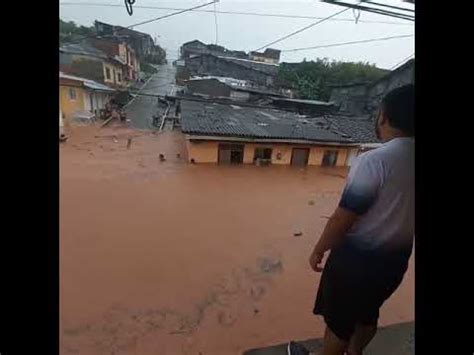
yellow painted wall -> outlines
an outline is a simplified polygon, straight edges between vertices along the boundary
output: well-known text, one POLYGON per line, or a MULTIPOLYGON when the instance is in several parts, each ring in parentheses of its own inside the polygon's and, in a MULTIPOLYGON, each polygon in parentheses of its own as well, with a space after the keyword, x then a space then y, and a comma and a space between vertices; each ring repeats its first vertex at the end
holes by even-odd
POLYGON ((338 158, 337 156, 336 166, 345 166, 346 164, 347 157, 348 153, 348 149, 346 148, 339 148, 338 151, 338 158))
POLYGON ((114 65, 109 63, 103 62, 104 82, 104 83, 113 85, 114 84, 119 85, 123 85, 123 75, 122 68, 118 65, 114 65), (118 83, 117 82, 116 77, 117 79, 117 74, 119 71, 122 75, 122 82, 118 83), (110 79, 107 79, 106 67, 107 68, 109 68, 110 72, 110 79), (115 72, 115 79, 114 76, 114 70, 115 72))
POLYGON ((190 162, 192 158, 197 163, 218 163, 218 142, 204 142, 198 143, 186 141, 188 153, 188 161, 190 162))
POLYGON ((84 102, 83 100, 84 96, 84 92, 83 88, 61 85, 60 88, 60 103, 61 109, 63 113, 64 123, 66 126, 69 122, 69 120, 72 113, 79 110, 84 110, 84 102), (76 99, 71 101, 69 91, 70 87, 76 91, 76 99))
POLYGON ((254 157, 256 148, 272 148, 272 164, 280 164, 278 165, 290 164, 291 158, 291 147, 287 145, 273 145, 246 143, 244 149, 244 163, 249 164, 253 164, 254 157), (277 159, 278 153, 281 153, 281 159, 277 159))
MULTIPOLYGON (((349 148, 331 147, 318 147, 277 144, 263 144, 245 143, 243 160, 244 164, 253 164, 253 161, 256 148, 272 148, 272 164, 279 165, 288 165, 291 163, 292 151, 293 148, 310 148, 310 153, 308 161, 308 165, 313 165, 320 166, 323 158, 325 150, 338 150, 338 157, 336 162, 336 166, 345 166, 349 148), (277 158, 280 152, 280 159, 277 158)), ((196 163, 218 163, 218 142, 206 142, 198 143, 186 141, 188 152, 188 160, 194 159, 196 163)))

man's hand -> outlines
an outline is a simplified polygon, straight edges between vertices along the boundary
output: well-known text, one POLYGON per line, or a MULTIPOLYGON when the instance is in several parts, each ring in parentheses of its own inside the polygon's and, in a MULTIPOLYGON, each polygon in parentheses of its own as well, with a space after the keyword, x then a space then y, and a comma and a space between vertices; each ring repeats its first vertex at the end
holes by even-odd
POLYGON ((311 268, 316 272, 321 272, 323 269, 320 265, 324 257, 324 253, 319 252, 315 250, 311 255, 309 261, 311 268))

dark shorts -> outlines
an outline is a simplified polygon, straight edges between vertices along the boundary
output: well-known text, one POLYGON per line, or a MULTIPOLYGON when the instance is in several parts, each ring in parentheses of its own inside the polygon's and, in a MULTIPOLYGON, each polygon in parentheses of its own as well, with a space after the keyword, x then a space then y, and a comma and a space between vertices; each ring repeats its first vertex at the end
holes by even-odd
POLYGON ((379 317, 379 309, 399 286, 407 269, 412 247, 395 252, 361 252, 351 245, 347 244, 331 251, 323 271, 317 294, 313 314, 322 315, 329 329, 339 338, 348 341, 353 333, 356 325, 376 325, 379 317))

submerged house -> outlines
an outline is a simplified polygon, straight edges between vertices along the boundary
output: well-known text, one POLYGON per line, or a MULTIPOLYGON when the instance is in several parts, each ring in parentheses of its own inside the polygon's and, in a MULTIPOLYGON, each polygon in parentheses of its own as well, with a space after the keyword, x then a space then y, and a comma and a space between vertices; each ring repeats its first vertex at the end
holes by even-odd
POLYGON ((182 101, 181 129, 185 135, 189 161, 193 163, 238 164, 272 164, 302 166, 310 165, 323 166, 350 166, 365 143, 378 143, 370 123, 357 124, 353 122, 352 129, 364 132, 347 133, 348 127, 343 126, 349 123, 341 123, 344 118, 336 117, 307 117, 291 112, 263 108, 241 107, 237 105, 182 101))
POLYGON ((65 74, 61 72, 59 73, 60 89, 60 126, 66 126, 77 116, 82 116, 86 115, 90 117, 94 116, 98 117, 109 101, 116 90, 100 83, 84 78, 65 74))

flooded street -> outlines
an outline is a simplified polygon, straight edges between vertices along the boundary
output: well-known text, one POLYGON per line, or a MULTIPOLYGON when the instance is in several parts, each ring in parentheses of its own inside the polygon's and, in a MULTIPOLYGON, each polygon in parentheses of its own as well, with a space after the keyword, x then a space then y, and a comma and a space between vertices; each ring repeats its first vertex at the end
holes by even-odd
MULTIPOLYGON (((277 167, 193 165, 187 163, 183 135, 174 131, 155 133, 113 127, 101 129, 90 127, 75 127, 67 143, 60 148, 60 242, 61 354, 103 355, 108 354, 170 355, 177 354, 214 355, 239 354, 248 349, 287 341, 323 336, 324 320, 311 314, 319 276, 310 270, 308 257, 329 216, 336 206, 344 184, 345 169, 312 167, 299 169, 283 166, 277 167), (166 161, 159 162, 159 153, 165 154, 166 161), (126 148, 129 136, 133 139, 130 149, 126 148)), ((413 259, 403 284, 381 310, 380 326, 414 320, 414 274, 413 259)))
MULTIPOLYGON (((130 119, 132 126, 137 129, 153 129, 153 115, 162 113, 163 109, 157 105, 157 97, 149 96, 141 96, 139 95, 126 105, 125 111, 128 119, 130 119)), ((154 74, 145 82, 143 86, 138 92, 138 94, 151 95, 160 95, 162 96, 174 94, 175 88, 174 84, 176 68, 169 64, 162 65, 157 65, 158 72, 154 74)))

